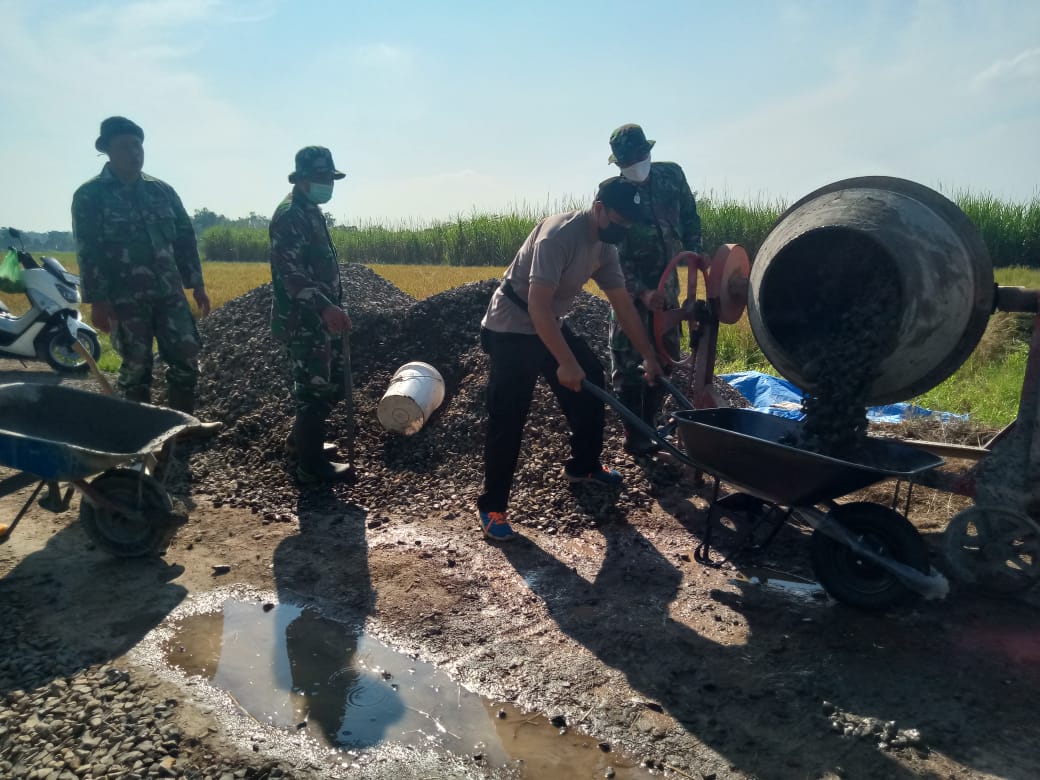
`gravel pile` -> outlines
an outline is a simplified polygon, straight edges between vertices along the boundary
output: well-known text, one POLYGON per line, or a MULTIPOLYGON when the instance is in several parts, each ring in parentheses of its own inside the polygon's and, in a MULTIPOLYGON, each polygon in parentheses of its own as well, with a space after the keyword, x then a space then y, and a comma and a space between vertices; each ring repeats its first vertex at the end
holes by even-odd
MULTIPOLYGON (((333 486, 336 495, 368 507, 375 522, 397 511, 451 511, 472 506, 481 488, 487 361, 478 344, 479 322, 498 282, 489 280, 455 288, 418 303, 366 267, 349 263, 340 270, 355 329, 351 341, 359 482, 354 486, 333 486), (410 437, 387 433, 378 423, 375 411, 396 369, 415 359, 434 365, 445 379, 446 397, 440 409, 420 432, 410 437)), ((180 475, 196 494, 209 494, 216 503, 251 508, 267 522, 290 521, 311 502, 328 501, 328 489, 301 489, 290 475, 283 443, 294 419, 287 355, 269 335, 270 285, 265 285, 227 304, 199 325, 206 344, 199 395, 199 417, 226 422, 227 427, 216 440, 198 448, 190 457, 190 475, 180 475)), ((533 401, 513 498, 516 521, 555 530, 592 524, 650 503, 641 470, 621 453, 620 423, 609 414, 605 459, 624 471, 630 486, 619 495, 595 489, 565 489, 559 466, 568 457, 566 424, 549 389, 540 381, 533 401)), ((567 320, 607 364, 607 302, 582 292, 567 320)), ((329 435, 345 452, 346 404, 338 403, 329 420, 329 435)))

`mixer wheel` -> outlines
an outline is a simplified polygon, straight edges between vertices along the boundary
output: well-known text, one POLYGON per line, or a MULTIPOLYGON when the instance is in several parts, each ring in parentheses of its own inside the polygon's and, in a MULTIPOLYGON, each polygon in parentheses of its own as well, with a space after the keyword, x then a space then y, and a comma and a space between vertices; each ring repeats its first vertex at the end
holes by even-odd
MULTIPOLYGON (((916 595, 892 573, 860 555, 851 548, 816 529, 809 542, 813 569, 821 584, 833 598, 854 607, 871 610, 883 610, 907 601, 916 595)), ((895 510, 869 501, 838 505, 827 516, 838 523, 871 550, 927 574, 930 570, 927 548, 914 526, 895 510)))
POLYGON ((953 577, 962 582, 976 585, 990 593, 1007 594, 1021 592, 1033 586, 1040 578, 1040 525, 1024 514, 1002 508, 974 506, 962 511, 952 518, 943 536, 944 555, 953 577))

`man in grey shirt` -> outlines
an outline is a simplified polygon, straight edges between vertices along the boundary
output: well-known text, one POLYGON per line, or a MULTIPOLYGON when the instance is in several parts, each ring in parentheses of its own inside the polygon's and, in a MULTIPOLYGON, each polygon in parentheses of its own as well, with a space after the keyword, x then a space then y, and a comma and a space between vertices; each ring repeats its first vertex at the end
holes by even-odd
POLYGON ((504 541, 515 537, 507 518, 508 501, 534 386, 539 376, 544 377, 556 396, 571 429, 571 457, 562 471, 568 481, 620 485, 621 474, 600 464, 605 416, 603 403, 581 388, 584 378, 599 387, 604 387, 604 368, 592 350, 561 321, 585 283, 592 278, 604 292, 621 325, 643 357, 647 381, 653 383, 662 370, 626 287, 616 247, 639 214, 638 189, 618 176, 602 182, 590 209, 549 216, 539 223, 525 241, 492 298, 481 324, 481 344, 489 356, 490 368, 487 391, 488 429, 486 437, 484 491, 477 501, 482 531, 489 540, 504 541))

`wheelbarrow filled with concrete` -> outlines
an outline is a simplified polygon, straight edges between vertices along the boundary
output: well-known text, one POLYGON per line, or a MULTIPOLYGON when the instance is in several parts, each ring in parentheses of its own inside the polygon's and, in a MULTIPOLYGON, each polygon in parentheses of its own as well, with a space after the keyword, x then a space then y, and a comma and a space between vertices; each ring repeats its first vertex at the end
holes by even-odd
POLYGON ((837 499, 891 478, 913 484, 922 474, 942 464, 943 458, 897 441, 865 438, 849 460, 805 449, 801 444, 805 423, 748 409, 726 408, 696 409, 669 380, 660 380, 682 408, 671 412, 671 424, 655 430, 609 393, 586 383, 585 388, 616 410, 628 426, 653 439, 661 451, 713 479, 704 536, 695 554, 699 563, 721 565, 710 558, 713 533, 726 518, 740 521, 745 531, 732 553, 743 552, 750 546, 761 549, 770 543, 784 524, 793 519, 811 525, 810 550, 814 573, 827 592, 838 600, 863 609, 885 609, 920 593, 944 595, 946 581, 930 568, 927 549, 911 523, 897 509, 870 502, 837 503, 837 499), (722 482, 736 491, 721 496, 722 482))
POLYGON ((36 487, 12 522, 0 524, 0 542, 5 542, 45 485, 49 491, 39 504, 55 513, 68 509, 74 488, 81 493, 80 520, 87 535, 101 548, 116 556, 135 557, 162 553, 182 519, 172 512, 172 502, 163 484, 148 472, 156 463, 155 454, 176 436, 201 425, 195 417, 170 409, 137 403, 58 385, 16 383, 0 385, 0 466, 15 472, 0 481, 0 495, 6 495, 36 482, 36 487))

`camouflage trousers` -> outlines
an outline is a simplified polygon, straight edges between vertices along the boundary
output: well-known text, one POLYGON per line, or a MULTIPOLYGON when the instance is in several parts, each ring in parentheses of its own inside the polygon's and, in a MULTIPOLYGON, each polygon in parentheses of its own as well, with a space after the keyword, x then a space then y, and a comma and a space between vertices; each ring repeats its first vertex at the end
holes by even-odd
POLYGON ((193 315, 183 292, 160 299, 113 303, 115 320, 110 338, 122 361, 117 384, 124 397, 139 401, 150 401, 153 364, 153 341, 157 343, 160 356, 167 366, 166 379, 168 387, 194 393, 199 374, 198 359, 202 344, 193 315))
POLYGON ((301 331, 288 336, 286 342, 292 369, 293 388, 297 413, 310 408, 321 409, 326 416, 336 402, 345 397, 348 380, 345 374, 343 339, 339 336, 331 336, 323 331, 317 332, 301 331))
MULTIPOLYGON (((646 386, 642 368, 643 358, 622 329, 615 315, 612 311, 609 327, 609 339, 611 362, 611 377, 612 385, 616 393, 639 392, 646 386)), ((678 359, 680 332, 678 326, 664 333, 664 345, 668 354, 674 359, 678 359)), ((647 330, 649 339, 656 349, 650 313, 640 302, 636 301, 635 307, 647 330)), ((670 373, 669 367, 664 365, 666 372, 670 373)))

